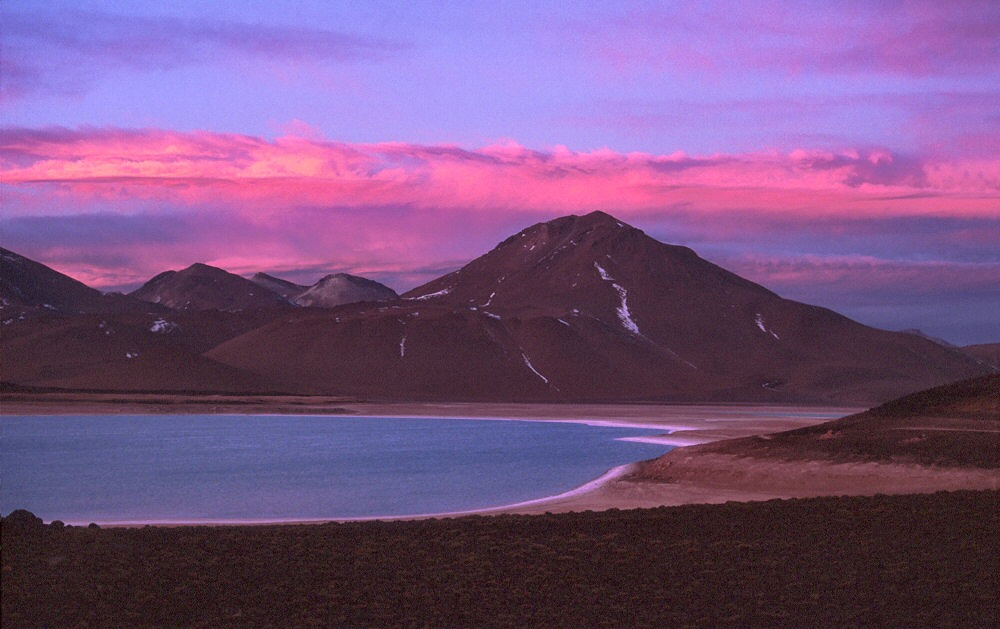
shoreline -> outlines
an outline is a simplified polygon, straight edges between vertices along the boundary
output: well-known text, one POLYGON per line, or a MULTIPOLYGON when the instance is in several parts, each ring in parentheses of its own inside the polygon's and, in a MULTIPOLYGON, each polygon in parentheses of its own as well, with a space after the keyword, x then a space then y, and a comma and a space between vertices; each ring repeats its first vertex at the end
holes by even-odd
MULTIPOLYGON (((620 440, 682 448, 686 446, 738 437, 763 434, 814 425, 856 410, 842 407, 694 404, 675 405, 655 404, 497 404, 443 403, 352 403, 338 405, 338 413, 315 413, 338 418, 368 419, 389 418, 438 418, 471 421, 536 421, 556 423, 575 423, 593 426, 663 430, 664 435, 625 437, 620 440)), ((294 518, 258 520, 230 520, 222 519, 190 520, 68 521, 75 526, 93 522, 103 527, 184 526, 250 526, 319 524, 329 522, 411 520, 514 513, 576 510, 574 505, 587 505, 585 509, 599 510, 624 507, 615 498, 605 499, 607 486, 634 471, 638 461, 612 468, 600 476, 562 493, 509 504, 451 512, 353 517, 349 518, 294 518)), ((134 409, 145 412, 127 412, 134 407, 114 404, 114 413, 99 412, 70 403, 58 404, 59 415, 115 414, 155 415, 186 414, 172 408, 172 412, 150 412, 149 408, 134 409)), ((276 409, 260 411, 239 407, 223 409, 236 412, 201 412, 189 414, 299 416, 312 413, 281 413, 276 409)), ((13 409, 5 403, 0 423, 4 416, 51 414, 38 412, 26 413, 23 405, 15 405, 13 409)), ((53 411, 51 402, 44 405, 46 411, 53 411)))
MULTIPOLYGON (((586 494, 635 470, 637 463, 629 463, 612 468, 597 478, 575 488, 559 494, 500 506, 457 511, 417 514, 321 518, 250 520, 204 520, 188 521, 184 520, 170 521, 153 520, 145 521, 128 521, 104 523, 98 521, 94 522, 104 528, 136 528, 146 526, 173 527, 196 526, 263 526, 286 525, 314 525, 332 523, 383 521, 399 521, 445 519, 479 515, 496 515, 516 512, 515 510, 546 505, 553 501, 572 499, 586 494)), ((76 526, 85 526, 89 524, 78 521, 63 522, 76 526)))
MULTIPOLYGON (((167 409, 127 404, 75 404, 67 400, 57 404, 5 404, 0 417, 16 415, 67 415, 112 414, 158 415, 183 414, 300 416, 307 414, 358 419, 439 417, 443 419, 491 421, 536 421, 661 430, 665 434, 618 438, 624 440, 675 447, 669 454, 671 470, 669 479, 643 476, 640 461, 619 466, 564 493, 504 505, 449 512, 336 518, 286 518, 251 520, 141 520, 94 522, 105 528, 143 527, 304 525, 337 522, 443 519, 479 515, 560 513, 605 510, 827 496, 917 493, 964 489, 1000 489, 1000 470, 965 468, 937 468, 885 463, 834 463, 820 460, 786 461, 715 455, 686 447, 727 439, 772 433, 815 425, 858 410, 844 407, 695 404, 493 404, 454 403, 365 403, 338 401, 335 413, 299 408, 289 413, 283 408, 222 407, 182 409, 172 405, 167 409), (110 405, 114 412, 103 412, 110 405)), ((75 526, 90 523, 72 521, 75 526)))
POLYGON ((478 420, 561 421, 611 427, 662 429, 670 434, 670 441, 657 441, 662 445, 685 446, 727 439, 771 433, 805 427, 865 410, 857 407, 798 404, 674 403, 528 403, 422 402, 365 402, 301 396, 282 396, 262 402, 260 397, 239 398, 247 403, 234 403, 232 397, 149 394, 61 394, 6 394, 0 397, 0 422, 6 416, 119 415, 177 415, 181 414, 361 417, 474 419, 478 420), (289 403, 304 400, 311 403, 289 403), (191 403, 192 396, 200 402, 191 403))

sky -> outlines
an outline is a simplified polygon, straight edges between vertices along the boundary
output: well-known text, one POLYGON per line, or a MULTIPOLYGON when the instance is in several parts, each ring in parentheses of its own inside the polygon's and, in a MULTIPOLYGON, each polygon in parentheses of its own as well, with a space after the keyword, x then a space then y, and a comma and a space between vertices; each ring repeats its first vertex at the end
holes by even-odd
POLYGON ((245 275, 262 270, 306 285, 333 271, 377 279, 402 292, 459 267, 526 226, 560 216, 603 210, 667 243, 691 246, 699 255, 792 299, 828 307, 864 323, 888 329, 916 328, 959 345, 1000 341, 1000 8, 996 1, 572 2, 191 1, 7 0, 0 4, 0 244, 103 290, 131 290, 159 272, 203 262, 245 275))

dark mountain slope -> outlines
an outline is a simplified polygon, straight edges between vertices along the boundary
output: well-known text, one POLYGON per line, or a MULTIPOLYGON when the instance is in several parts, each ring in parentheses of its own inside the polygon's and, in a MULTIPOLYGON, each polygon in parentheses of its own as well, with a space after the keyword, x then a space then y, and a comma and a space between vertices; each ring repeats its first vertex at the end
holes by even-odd
POLYGON ((256 284, 280 295, 290 302, 298 295, 308 289, 308 286, 299 285, 289 281, 269 275, 269 274, 258 272, 249 279, 256 284))
POLYGON ((280 295, 247 279, 212 266, 197 263, 181 271, 166 271, 154 277, 129 295, 148 302, 164 305, 177 310, 209 310, 230 311, 290 307, 288 301, 280 295))
POLYGON ((276 310, 227 313, 214 311, 152 315, 145 314, 53 315, 22 321, 3 329, 3 351, 0 357, 0 380, 22 385, 82 389, 134 391, 269 392, 276 390, 265 378, 204 358, 201 353, 226 340, 243 334, 271 320, 276 310))
POLYGON ((15 320, 21 317, 47 313, 66 313, 70 314, 104 312, 166 311, 166 308, 154 306, 117 293, 107 295, 51 268, 6 249, 0 248, 0 316, 4 320, 15 320))
POLYGON ((971 345, 960 348, 961 352, 971 357, 995 368, 1000 369, 1000 343, 983 344, 971 345))

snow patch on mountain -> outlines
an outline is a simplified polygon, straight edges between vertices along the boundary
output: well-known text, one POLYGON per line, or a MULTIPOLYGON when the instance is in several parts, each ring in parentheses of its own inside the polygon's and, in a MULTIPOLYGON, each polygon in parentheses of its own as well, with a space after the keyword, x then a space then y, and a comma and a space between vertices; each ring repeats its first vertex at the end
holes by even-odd
POLYGON ((545 383, 549 385, 549 380, 544 376, 536 370, 526 355, 522 351, 522 357, 524 362, 529 369, 545 383))
POLYGON ((178 328, 177 324, 169 322, 164 319, 159 319, 153 322, 149 332, 158 333, 168 333, 178 328))
POLYGON ((451 292, 452 288, 448 286, 447 288, 431 293, 411 298, 411 299, 416 300, 424 300, 429 299, 434 297, 446 295, 451 292))
POLYGON ((627 302, 627 290, 616 282, 613 277, 608 274, 606 270, 595 261, 594 266, 598 271, 602 280, 610 282, 620 298, 621 304, 617 309, 618 318, 625 329, 638 336, 642 336, 638 326, 632 318, 627 302))
POLYGON ((777 334, 766 327, 761 314, 757 313, 755 317, 755 322, 758 328, 762 331, 771 335, 776 339, 781 339, 777 334))

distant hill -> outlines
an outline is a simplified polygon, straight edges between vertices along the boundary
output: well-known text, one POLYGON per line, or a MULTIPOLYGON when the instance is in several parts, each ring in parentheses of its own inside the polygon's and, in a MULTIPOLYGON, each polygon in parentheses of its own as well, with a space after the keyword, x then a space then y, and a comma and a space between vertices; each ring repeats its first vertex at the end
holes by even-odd
POLYGON ((879 402, 923 388, 985 373, 988 369, 964 355, 913 335, 872 329, 826 309, 791 301, 706 261, 688 248, 664 244, 602 212, 570 216, 528 227, 459 270, 406 293, 400 302, 355 305, 265 326, 222 344, 205 354, 220 362, 273 379, 289 389, 391 399, 528 400, 667 400, 859 403, 879 402))
POLYGON ((117 293, 107 295, 53 269, 4 248, 0 248, 0 319, 9 320, 40 314, 63 313, 72 314, 110 312, 162 311, 166 310, 117 293))
POLYGON ((260 272, 253 275, 249 280, 280 295, 291 301, 298 295, 309 288, 304 286, 260 272))
POLYGON ((346 304, 367 301, 383 301, 397 299, 399 295, 390 288, 378 282, 361 277, 344 273, 328 274, 312 286, 303 286, 263 273, 256 273, 250 280, 255 283, 285 297, 289 302, 306 307, 331 308, 346 304))
POLYGON ((1000 343, 991 343, 987 344, 981 344, 965 346, 960 349, 963 353, 994 367, 1000 370, 1000 343))
POLYGON ((326 275, 318 282, 302 291, 294 297, 294 302, 299 305, 316 307, 331 308, 345 304, 366 301, 382 301, 398 299, 397 293, 388 287, 378 282, 364 278, 344 273, 326 275))
MULTIPOLYGON (((843 462, 862 461, 958 467, 1000 468, 1000 373, 932 388, 903 397, 861 413, 809 427, 770 435, 729 440, 685 448, 685 456, 707 453, 766 459, 789 459, 843 462)), ((646 471, 655 470, 655 464, 646 471)))
POLYGON ((209 265, 197 263, 180 271, 168 271, 158 274, 141 287, 128 295, 148 302, 155 303, 179 310, 209 310, 232 311, 288 307, 288 301, 278 294, 242 277, 209 265))
POLYGON ((915 335, 932 341, 946 347, 954 349, 958 347, 957 346, 941 338, 929 335, 918 329, 905 329, 900 331, 902 332, 915 335))
POLYGON ((274 386, 264 378, 204 357, 203 353, 216 345, 271 321, 282 311, 272 309, 234 313, 215 311, 193 311, 162 314, 125 313, 121 314, 57 315, 26 320, 3 328, 2 347, 0 354, 0 381, 35 387, 121 391, 173 391, 246 393, 275 391, 274 386))

